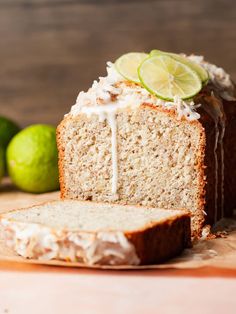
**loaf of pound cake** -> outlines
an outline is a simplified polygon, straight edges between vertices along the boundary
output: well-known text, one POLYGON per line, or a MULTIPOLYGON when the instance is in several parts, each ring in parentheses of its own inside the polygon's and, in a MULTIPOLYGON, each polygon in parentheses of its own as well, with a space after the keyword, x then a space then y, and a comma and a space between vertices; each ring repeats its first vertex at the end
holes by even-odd
MULTIPOLYGON (((57 139, 59 151, 59 160, 61 195, 62 199, 74 199, 165 208, 185 208, 191 211, 192 234, 197 237, 201 235, 202 228, 205 223, 212 224, 224 216, 230 216, 236 205, 236 110, 235 87, 229 75, 223 69, 205 61, 203 57, 192 55, 188 56, 181 54, 178 58, 183 58, 194 66, 203 69, 209 77, 191 98, 186 99, 176 92, 172 98, 163 99, 148 89, 142 81, 126 78, 119 72, 115 63, 107 62, 107 76, 99 78, 87 92, 80 92, 76 103, 57 128, 57 139)), ((157 56, 149 64, 169 61, 168 57, 157 56)), ((151 76, 150 84, 158 85, 151 76)), ((182 68, 177 58, 175 66, 182 68)), ((189 89, 193 83, 189 81, 189 89)), ((189 67, 183 67, 187 72, 189 67)))
POLYGON ((98 265, 141 265, 161 263, 181 253, 184 248, 191 246, 190 216, 188 212, 183 210, 166 210, 133 206, 127 206, 68 200, 51 202, 23 209, 11 211, 0 216, 0 228, 3 232, 7 245, 13 248, 15 252, 25 258, 34 259, 42 261, 59 260, 69 262, 81 263, 87 266, 98 265))

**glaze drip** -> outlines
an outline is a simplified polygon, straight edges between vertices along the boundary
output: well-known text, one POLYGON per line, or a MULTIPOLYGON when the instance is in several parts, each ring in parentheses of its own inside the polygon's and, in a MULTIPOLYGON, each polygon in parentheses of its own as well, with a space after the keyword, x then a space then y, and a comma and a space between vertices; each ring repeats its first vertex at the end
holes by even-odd
POLYGON ((111 190, 113 195, 116 196, 117 192, 118 182, 118 164, 117 143, 117 121, 116 114, 117 116, 116 109, 117 111, 116 105, 112 104, 110 105, 103 106, 89 107, 83 107, 81 108, 81 112, 86 114, 89 118, 93 113, 97 115, 100 122, 107 121, 110 127, 111 131, 111 148, 112 168, 112 175, 111 190))
POLYGON ((108 114, 107 120, 110 126, 112 135, 111 138, 111 146, 112 154, 111 152, 112 158, 112 194, 116 194, 118 189, 118 165, 117 146, 117 124, 116 113, 114 112, 109 115, 108 114))
POLYGON ((215 173, 215 223, 218 219, 223 217, 224 203, 224 143, 223 143, 225 131, 225 115, 222 102, 217 96, 216 97, 213 90, 210 95, 204 95, 203 98, 202 107, 209 115, 213 119, 215 127, 215 138, 214 151, 215 173), (218 192, 219 178, 219 170, 218 153, 217 155, 218 149, 220 152, 220 159, 221 163, 220 167, 221 171, 220 176, 221 180, 220 185, 220 190, 221 196, 220 194, 221 204, 219 209, 218 204, 219 196, 218 192))

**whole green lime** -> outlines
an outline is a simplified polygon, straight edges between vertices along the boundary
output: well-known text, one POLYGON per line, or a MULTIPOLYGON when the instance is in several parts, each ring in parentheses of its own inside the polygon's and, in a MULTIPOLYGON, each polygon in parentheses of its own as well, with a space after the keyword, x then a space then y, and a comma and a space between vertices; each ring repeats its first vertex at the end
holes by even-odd
POLYGON ((19 132, 11 141, 7 149, 7 166, 10 177, 15 185, 24 191, 35 193, 41 193, 56 190, 59 188, 58 170, 58 153, 56 143, 56 131, 55 127, 41 124, 33 125, 19 132))
POLYGON ((0 181, 1 181, 4 175, 5 171, 5 151, 1 146, 0 149, 0 181))
POLYGON ((14 135, 20 131, 20 129, 18 125, 13 121, 5 117, 0 116, 0 142, 3 148, 6 148, 8 144, 14 135))

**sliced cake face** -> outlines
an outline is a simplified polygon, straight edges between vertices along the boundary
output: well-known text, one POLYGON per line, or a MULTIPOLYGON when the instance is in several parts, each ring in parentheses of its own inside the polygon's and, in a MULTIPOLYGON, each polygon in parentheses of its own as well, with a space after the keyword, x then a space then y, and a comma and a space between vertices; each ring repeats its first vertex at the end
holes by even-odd
POLYGON ((190 216, 186 210, 163 210, 139 207, 114 205, 90 202, 68 201, 57 201, 14 211, 0 216, 0 230, 4 236, 8 246, 14 249, 16 253, 26 258, 36 259, 46 261, 55 259, 70 262, 78 262, 87 266, 96 265, 132 265, 160 263, 178 254, 191 243, 190 216))
POLYGON ((62 123, 58 129, 58 135, 62 197, 72 199, 113 202, 124 204, 136 204, 163 208, 178 207, 187 208, 193 212, 193 229, 199 229, 203 218, 202 205, 204 183, 203 176, 204 138, 203 130, 198 122, 181 121, 173 114, 147 106, 141 108, 121 109, 116 114, 116 129, 115 136, 111 126, 106 120, 101 122, 96 114, 88 118, 84 113, 77 117, 68 116, 62 123), (114 139, 116 145, 112 147, 114 139))
POLYGON ((182 210, 165 210, 145 207, 125 206, 89 202, 69 201, 56 201, 41 205, 19 210, 13 211, 3 215, 4 219, 30 224, 37 224, 57 230, 78 231, 94 232, 109 231, 132 232, 138 231, 144 229, 153 225, 160 224, 168 220, 172 220, 187 214, 187 212, 182 210))

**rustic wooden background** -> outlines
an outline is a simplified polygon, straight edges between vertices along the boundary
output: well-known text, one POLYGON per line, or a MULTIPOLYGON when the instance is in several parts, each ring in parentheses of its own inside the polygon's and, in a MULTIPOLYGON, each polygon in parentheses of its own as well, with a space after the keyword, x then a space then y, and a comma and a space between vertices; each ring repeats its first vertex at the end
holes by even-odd
POLYGON ((78 93, 82 89, 87 89, 93 80, 104 73, 106 60, 115 60, 120 54, 129 51, 148 51, 154 48, 179 52, 203 54, 208 59, 226 68, 236 81, 236 0, 163 0, 159 1, 105 0, 84 1, 62 0, 0 0, 0 114, 8 115, 18 121, 22 126, 40 122, 57 124, 65 112, 68 112, 78 93))

